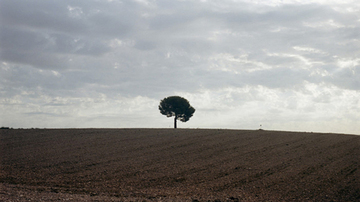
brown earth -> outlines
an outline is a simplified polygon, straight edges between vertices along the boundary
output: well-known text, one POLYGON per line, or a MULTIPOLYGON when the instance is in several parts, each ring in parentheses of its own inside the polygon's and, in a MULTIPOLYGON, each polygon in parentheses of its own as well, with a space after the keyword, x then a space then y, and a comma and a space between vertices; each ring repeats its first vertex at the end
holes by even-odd
POLYGON ((0 201, 55 201, 59 200, 80 201, 282 201, 360 201, 360 171, 359 166, 360 136, 354 135, 267 131, 198 129, 27 129, 0 130, 0 201))

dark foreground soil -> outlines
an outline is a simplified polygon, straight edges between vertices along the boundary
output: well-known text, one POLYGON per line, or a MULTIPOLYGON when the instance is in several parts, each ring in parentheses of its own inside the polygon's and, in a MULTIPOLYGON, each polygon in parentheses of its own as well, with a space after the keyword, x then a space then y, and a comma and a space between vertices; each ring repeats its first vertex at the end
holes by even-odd
POLYGON ((60 200, 77 201, 360 201, 360 136, 353 135, 302 133, 267 131, 184 129, 42 129, 13 130, 0 130, 0 201, 56 201, 60 200))

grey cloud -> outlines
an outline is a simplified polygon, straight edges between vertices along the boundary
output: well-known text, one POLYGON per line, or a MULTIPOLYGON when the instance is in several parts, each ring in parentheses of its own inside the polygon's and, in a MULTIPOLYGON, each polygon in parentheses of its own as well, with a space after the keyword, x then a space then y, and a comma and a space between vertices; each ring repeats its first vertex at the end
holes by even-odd
POLYGON ((165 14, 161 14, 157 15, 151 19, 149 23, 150 27, 150 29, 155 30, 171 29, 176 30, 181 30, 181 29, 186 27, 189 23, 193 22, 197 19, 201 17, 196 14, 198 13, 192 13, 193 10, 189 9, 191 10, 186 11, 176 10, 176 12, 173 12, 165 14))
POLYGON ((68 58, 64 56, 53 55, 46 53, 39 53, 30 51, 28 52, 12 50, 5 50, 1 49, 0 52, 1 57, 4 62, 8 62, 26 65, 30 65, 37 68, 44 69, 63 69, 67 67, 67 64, 68 58))
MULTIPOLYGON (((310 45, 320 49, 329 49, 329 51, 334 51, 339 47, 334 41, 339 39, 339 37, 356 36, 355 32, 350 30, 356 28, 329 29, 330 27, 325 24, 323 27, 306 27, 306 23, 325 23, 332 19, 342 24, 348 24, 349 22, 342 18, 343 14, 337 12, 328 7, 316 5, 305 5, 303 6, 288 6, 276 7, 264 12, 259 12, 259 13, 248 11, 237 13, 226 13, 218 14, 218 18, 222 20, 226 27, 238 33, 245 33, 246 42, 240 39, 245 35, 240 35, 238 39, 234 38, 235 42, 234 44, 243 45, 244 48, 252 50, 259 49, 267 49, 273 51, 289 51, 293 46, 302 45, 310 45)), ((358 20, 354 16, 349 19, 353 25, 358 20)))
POLYGON ((32 31, 17 29, 8 29, 4 27, 0 32, 1 52, 1 56, 2 60, 10 62, 33 65, 34 67, 49 68, 54 68, 55 65, 57 67, 65 60, 61 61, 62 60, 61 56, 52 55, 47 52, 48 42, 46 38, 40 33, 32 31))
POLYGON ((105 53, 110 50, 108 46, 106 46, 100 42, 94 41, 90 41, 86 39, 79 39, 62 34, 50 34, 19 29, 9 29, 5 28, 0 31, 0 41, 2 45, 0 50, 1 52, 1 58, 6 61, 23 64, 28 64, 34 67, 38 67, 46 69, 57 69, 66 68, 70 65, 69 62, 71 54, 88 55, 97 56, 105 53))
POLYGON ((90 18, 86 21, 91 24, 91 28, 87 31, 89 31, 89 35, 101 36, 116 37, 123 37, 129 35, 131 35, 131 31, 134 31, 134 27, 132 27, 137 25, 131 25, 132 22, 124 22, 124 17, 127 18, 126 13, 120 13, 123 15, 113 15, 105 13, 103 13, 107 11, 103 11, 100 13, 98 13, 90 17, 90 18))
POLYGON ((0 38, 2 46, 1 48, 5 51, 10 50, 21 52, 34 52, 41 53, 43 52, 48 53, 52 52, 56 53, 73 54, 94 55, 98 55, 109 51, 109 47, 103 44, 95 39, 90 41, 90 39, 84 38, 79 39, 79 38, 63 34, 55 33, 47 33, 24 30, 25 29, 13 29, 3 28, 0 33, 0 38))
POLYGON ((86 30, 86 25, 75 19, 69 17, 68 14, 67 4, 62 1, 37 1, 39 0, 31 1, 17 1, 5 0, 1 2, 0 10, 1 20, 2 24, 5 24, 9 26, 18 26, 30 28, 44 29, 44 31, 49 29, 55 31, 55 30, 63 32, 65 31, 73 33, 80 32, 83 30, 86 30))
POLYGON ((257 31, 262 30, 267 31, 282 27, 285 28, 289 28, 299 29, 302 25, 303 22, 312 21, 317 21, 327 19, 330 17, 333 17, 334 12, 330 9, 326 7, 317 5, 304 5, 300 6, 290 6, 272 7, 268 9, 261 11, 254 10, 232 11, 234 12, 217 13, 212 16, 216 16, 220 19, 225 23, 227 23, 236 30, 240 30, 257 31))
POLYGON ((208 80, 204 79, 200 80, 207 83, 202 83, 205 88, 212 89, 230 87, 240 88, 247 85, 254 86, 260 85, 265 86, 269 88, 290 89, 296 88, 302 85, 304 81, 311 80, 309 71, 304 70, 300 69, 276 68, 278 69, 263 70, 251 72, 245 72, 238 74, 234 74, 230 72, 214 72, 214 75, 207 75, 214 79, 208 80))
POLYGON ((285 89, 289 88, 293 88, 300 85, 305 81, 306 81, 309 76, 309 72, 300 69, 296 70, 297 69, 281 68, 275 68, 277 69, 266 70, 253 72, 243 76, 245 77, 242 79, 246 81, 244 82, 248 84, 258 85, 262 85, 271 88, 281 88, 285 89))
POLYGON ((96 39, 80 38, 80 39, 66 35, 62 34, 50 34, 49 36, 49 40, 53 43, 51 48, 53 52, 68 54, 74 54, 85 55, 98 56, 110 51, 111 49, 106 45, 102 42, 96 39))
POLYGON ((113 37, 122 38, 137 26, 136 22, 139 17, 133 10, 137 8, 135 3, 118 4, 114 7, 104 6, 104 3, 92 2, 99 6, 97 10, 88 6, 89 1, 49 1, 45 2, 41 1, 34 1, 30 2, 26 1, 2 1, 0 6, 1 24, 1 56, 3 60, 23 64, 28 64, 37 67, 47 69, 56 69, 67 68, 73 64, 68 62, 80 59, 75 55, 95 56, 99 56, 110 51, 108 41, 113 37), (83 12, 81 16, 74 18, 69 14, 69 10, 73 6, 83 12))
POLYGON ((359 65, 352 68, 348 68, 339 70, 334 74, 332 76, 326 77, 325 81, 331 84, 334 84, 339 87, 345 89, 356 90, 360 90, 360 67, 359 65))
POLYGON ((156 45, 155 43, 148 41, 142 40, 138 40, 135 45, 134 47, 140 50, 151 50, 155 49, 156 45))
POLYGON ((41 51, 45 46, 46 48, 46 40, 42 35, 42 34, 37 32, 20 29, 10 29, 6 27, 2 27, 1 31, 0 32, 1 48, 5 50, 10 49, 14 49, 18 51, 24 50, 25 51, 41 51))

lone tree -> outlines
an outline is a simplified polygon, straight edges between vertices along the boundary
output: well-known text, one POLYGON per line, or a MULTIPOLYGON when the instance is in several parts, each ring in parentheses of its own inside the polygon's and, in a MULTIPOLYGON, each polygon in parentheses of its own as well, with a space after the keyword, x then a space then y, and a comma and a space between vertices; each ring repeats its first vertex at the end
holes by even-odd
POLYGON ((171 117, 174 116, 174 128, 177 128, 177 119, 183 122, 187 121, 192 117, 195 110, 186 99, 179 96, 169 96, 169 97, 162 99, 159 106, 160 113, 167 116, 167 117, 171 117))

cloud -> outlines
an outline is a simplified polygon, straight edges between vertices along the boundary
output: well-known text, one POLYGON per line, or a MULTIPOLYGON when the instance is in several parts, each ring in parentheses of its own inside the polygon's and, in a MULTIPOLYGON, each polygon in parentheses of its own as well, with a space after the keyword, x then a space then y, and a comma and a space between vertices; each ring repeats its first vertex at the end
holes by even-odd
POLYGON ((250 1, 246 0, 232 1, 132 1, 128 0, 114 1, 15 1, 5 0, 0 3, 0 100, 0 109, 7 115, 7 119, 0 119, 1 123, 22 127, 22 123, 36 127, 38 119, 42 121, 42 127, 160 127, 168 121, 158 113, 156 103, 167 96, 178 94, 188 98, 197 110, 195 116, 183 126, 194 127, 257 128, 259 124, 267 125, 270 129, 327 131, 326 126, 331 126, 332 131, 359 133, 360 128, 348 129, 358 118, 359 80, 360 43, 359 38, 360 24, 359 17, 360 4, 356 1, 285 1, 250 1))

